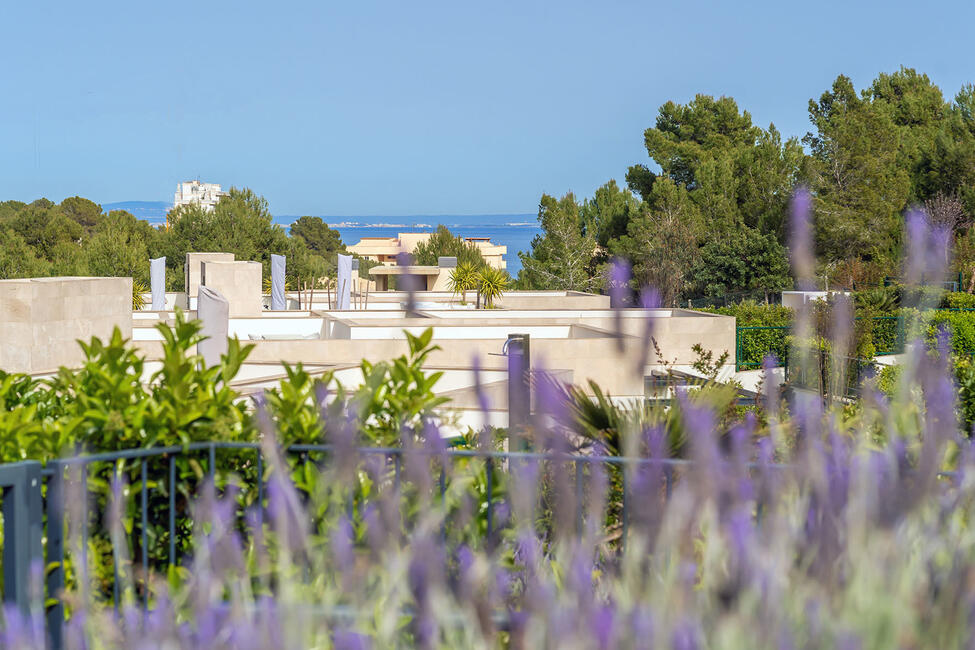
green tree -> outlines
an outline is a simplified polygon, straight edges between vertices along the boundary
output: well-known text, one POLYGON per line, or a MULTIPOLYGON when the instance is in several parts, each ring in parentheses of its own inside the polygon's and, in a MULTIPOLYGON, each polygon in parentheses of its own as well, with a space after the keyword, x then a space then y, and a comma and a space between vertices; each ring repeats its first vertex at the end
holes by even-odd
POLYGON ((916 171, 916 194, 927 199, 940 196, 957 196, 963 204, 969 222, 975 218, 975 86, 967 85, 959 91, 934 136, 931 144, 925 151, 916 171))
POLYGON ((416 264, 420 265, 437 266, 439 257, 456 257, 458 264, 470 264, 476 267, 480 267, 486 264, 480 251, 475 244, 451 233, 447 226, 440 224, 428 240, 419 242, 413 252, 413 256, 416 264))
POLYGON ((698 242, 702 219, 699 209, 691 199, 688 190, 666 177, 658 177, 641 212, 629 222, 627 234, 609 243, 611 251, 614 255, 630 260, 632 267, 632 282, 635 288, 652 287, 659 291, 662 303, 666 305, 675 305, 685 287, 688 274, 695 265, 698 257, 698 242))
POLYGON ((69 243, 80 245, 84 232, 81 225, 64 215, 60 207, 46 199, 40 199, 28 205, 15 216, 9 223, 13 228, 39 255, 50 261, 54 259, 54 251, 58 244, 69 243))
POLYGON ((695 188, 701 164, 715 157, 715 152, 725 152, 754 144, 760 133, 760 129, 752 124, 748 111, 740 112, 736 101, 729 97, 722 97, 716 100, 711 96, 699 94, 688 105, 680 105, 671 101, 660 107, 655 127, 645 131, 645 145, 650 156, 673 181, 689 189, 695 188))
POLYGON ((899 250, 901 227, 900 213, 904 208, 910 192, 910 174, 898 164, 900 135, 890 109, 872 105, 868 98, 858 96, 850 79, 841 75, 818 101, 809 100, 809 116, 817 132, 807 134, 804 141, 812 150, 814 175, 812 182, 815 199, 817 252, 826 262, 856 257, 871 259, 893 259, 899 250))
POLYGON ((874 107, 885 112, 898 130, 898 153, 897 166, 908 173, 910 180, 909 202, 918 202, 929 198, 940 189, 933 191, 924 181, 937 134, 941 131, 950 112, 950 104, 945 100, 941 90, 924 74, 920 74, 913 69, 903 67, 891 74, 881 73, 863 93, 865 99, 869 99, 874 107))
POLYGON ((89 268, 88 264, 87 243, 80 245, 73 242, 62 241, 54 245, 50 252, 49 272, 50 276, 82 276, 95 275, 89 268))
POLYGON ((337 266, 337 259, 325 258, 309 248, 304 239, 299 237, 294 237, 289 241, 286 256, 286 284, 293 289, 297 290, 318 285, 319 281, 326 276, 334 276, 337 266))
POLYGON ((87 199, 77 196, 64 199, 60 205, 61 210, 65 216, 71 219, 77 223, 84 229, 86 233, 91 233, 102 218, 102 210, 101 206, 87 199))
POLYGON ((27 204, 19 201, 11 200, 0 202, 0 225, 1 225, 10 221, 23 210, 27 207, 27 204))
POLYGON ((453 295, 462 295, 462 303, 466 305, 467 299, 467 291, 472 291, 476 289, 479 277, 479 269, 473 265, 468 263, 459 263, 457 267, 450 272, 449 281, 449 285, 453 295))
POLYGON ((92 236, 85 249, 89 271, 95 276, 116 277, 132 277, 134 281, 145 283, 149 282, 149 244, 156 234, 151 225, 124 211, 113 211, 97 225, 92 236))
POLYGON ((752 228, 744 227, 735 230, 722 237, 712 238, 700 248, 700 259, 689 274, 689 281, 695 293, 710 296, 719 296, 728 293, 744 291, 764 291, 767 299, 769 292, 777 292, 790 288, 792 283, 786 249, 770 234, 764 234, 752 228))
POLYGON ((334 256, 345 251, 345 247, 338 232, 328 227, 321 217, 302 216, 290 226, 290 236, 299 237, 304 240, 310 250, 324 257, 334 256))
POLYGON ((543 232, 533 238, 531 253, 518 252, 523 265, 518 277, 518 285, 524 288, 534 289, 592 291, 600 282, 595 276, 593 266, 597 250, 597 243, 594 234, 586 233, 582 220, 581 207, 571 192, 559 199, 543 194, 539 207, 538 220, 543 232))
POLYGON ((35 277, 42 277, 48 275, 49 265, 47 261, 38 257, 33 248, 18 234, 11 228, 0 225, 0 279, 35 277))
POLYGON ((261 261, 267 275, 271 254, 283 254, 289 249, 289 239, 285 231, 273 222, 266 200, 248 189, 231 188, 227 196, 221 198, 211 213, 196 204, 181 206, 167 214, 168 230, 153 254, 166 256, 172 290, 182 290, 184 279, 183 269, 186 252, 201 251, 213 251, 234 253, 237 259, 261 261))
POLYGON ((486 265, 476 272, 476 283, 478 294, 478 301, 483 300, 484 307, 488 309, 494 308, 496 299, 501 297, 503 293, 508 287, 510 282, 510 278, 506 272, 498 268, 490 267, 486 265))
POLYGON ((616 239, 625 234, 630 220, 640 209, 640 200, 629 190, 625 188, 621 189, 613 179, 595 191, 593 198, 584 201, 581 207, 581 218, 586 233, 594 235, 599 246, 606 249, 610 241, 616 239))
MULTIPOLYGON (((707 95, 698 95, 686 106, 669 102, 660 107, 655 126, 646 130, 644 140, 649 157, 662 169, 662 175, 688 191, 710 229, 719 231, 744 225, 775 234, 780 240, 784 239, 784 227, 788 201, 797 182, 805 176, 806 158, 799 140, 792 138, 784 141, 774 125, 765 130, 753 124, 749 112, 740 110, 735 100, 729 97, 714 98, 707 95)), ((630 188, 648 200, 659 178, 644 165, 629 168, 627 179, 630 188)))

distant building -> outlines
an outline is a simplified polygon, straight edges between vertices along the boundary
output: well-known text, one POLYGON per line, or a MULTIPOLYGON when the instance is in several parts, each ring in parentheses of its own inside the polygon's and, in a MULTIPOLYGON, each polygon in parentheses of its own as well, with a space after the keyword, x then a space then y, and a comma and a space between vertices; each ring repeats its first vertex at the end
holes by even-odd
POLYGON ((174 209, 184 205, 197 204, 208 211, 212 211, 221 197, 228 195, 222 191, 221 185, 213 183, 203 183, 197 180, 183 182, 178 184, 174 200, 174 209))
MULTIPOLYGON (((425 242, 431 237, 432 233, 399 233, 397 237, 364 237, 356 244, 347 247, 348 251, 370 260, 377 261, 387 265, 395 265, 397 261, 397 255, 404 253, 413 253, 419 243, 425 242)), ((464 240, 475 245, 488 265, 502 270, 506 269, 506 262, 504 258, 507 252, 507 246, 490 243, 490 238, 469 237, 464 240)))

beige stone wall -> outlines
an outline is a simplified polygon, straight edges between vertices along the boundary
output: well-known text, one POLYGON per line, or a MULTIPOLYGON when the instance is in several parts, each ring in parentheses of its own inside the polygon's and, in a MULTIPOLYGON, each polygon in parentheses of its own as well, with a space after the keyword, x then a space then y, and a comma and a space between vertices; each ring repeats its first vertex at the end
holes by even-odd
POLYGON ((262 264, 257 262, 223 261, 203 261, 202 266, 202 279, 201 284, 219 292, 229 301, 230 318, 262 316, 263 308, 262 275, 262 264))
POLYGON ((441 292, 450 290, 450 275, 453 270, 452 268, 440 268, 440 273, 436 276, 432 276, 433 280, 432 284, 428 284, 428 290, 431 291, 441 292))
POLYGON ((104 340, 110 337, 114 328, 119 327, 124 337, 130 338, 132 329, 132 278, 103 278, 57 277, 51 278, 0 280, 0 369, 10 372, 43 372, 56 370, 60 366, 77 366, 84 358, 77 339, 88 341, 93 335, 104 340))
MULTIPOLYGON (((641 344, 636 339, 629 339, 620 350, 616 340, 605 338, 573 340, 531 339, 533 367, 570 372, 573 382, 584 387, 589 379, 596 381, 604 390, 615 396, 637 396, 643 394, 643 377, 650 368, 637 368, 641 344)), ((279 362, 286 359, 289 363, 358 364, 363 358, 373 362, 392 359, 408 352, 407 340, 334 340, 257 341, 255 348, 248 358, 249 362, 279 362)), ((468 368, 476 356, 484 369, 504 369, 506 361, 503 357, 493 356, 501 352, 503 341, 498 339, 435 340, 442 349, 430 354, 428 366, 468 368)), ((157 342, 138 342, 138 347, 151 358, 159 358, 162 346, 157 342)))
POLYGON ((610 309, 610 297, 601 295, 578 292, 555 293, 529 292, 510 291, 504 293, 498 303, 501 308, 514 310, 523 309, 610 309))
POLYGON ((189 308, 195 309, 198 295, 198 289, 201 283, 202 269, 202 263, 206 261, 216 261, 231 262, 235 260, 235 255, 231 253, 210 253, 192 252, 186 254, 185 267, 184 271, 185 275, 185 289, 189 308))

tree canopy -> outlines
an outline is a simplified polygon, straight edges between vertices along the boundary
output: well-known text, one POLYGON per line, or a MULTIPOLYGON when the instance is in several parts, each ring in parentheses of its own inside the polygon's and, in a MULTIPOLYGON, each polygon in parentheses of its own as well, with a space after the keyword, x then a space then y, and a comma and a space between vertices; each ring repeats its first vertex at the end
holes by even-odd
POLYGON ((262 261, 268 274, 271 253, 286 254, 288 275, 292 282, 299 278, 306 283, 335 273, 337 253, 346 251, 339 235, 318 217, 301 217, 292 228, 292 236, 273 222, 266 200, 249 189, 232 188, 210 212, 197 205, 180 206, 168 213, 166 228, 157 228, 125 211, 113 211, 106 215, 99 205, 82 197, 70 197, 58 204, 41 198, 29 204, 16 201, 0 202, 0 279, 52 275, 130 276, 138 282, 149 283, 149 258, 165 255, 167 259, 167 289, 183 290, 185 254, 192 251, 217 251, 234 253, 238 259, 262 261))
POLYGON ((521 287, 539 289, 591 291, 600 285, 592 267, 598 251, 596 237, 585 231, 581 206, 570 192, 561 199, 543 195, 539 206, 538 219, 544 233, 534 237, 530 253, 519 252, 523 267, 519 274, 518 282, 521 287))
POLYGON ((632 268, 634 288, 652 285, 669 305, 689 297, 759 290, 775 291, 791 285, 787 261, 789 200, 798 186, 807 185, 814 200, 814 230, 820 276, 828 283, 864 282, 899 273, 897 262, 904 237, 904 212, 915 204, 923 207, 933 221, 956 231, 956 269, 975 274, 975 252, 969 230, 975 220, 975 85, 964 85, 950 102, 925 74, 905 67, 880 75, 860 91, 843 74, 806 106, 812 128, 802 139, 784 136, 773 124, 761 128, 733 98, 699 94, 686 104, 669 101, 659 107, 654 124, 642 133, 649 162, 632 164, 624 173, 628 191, 609 181, 583 200, 568 192, 561 200, 543 194, 538 219, 543 231, 524 260, 518 285, 527 288, 602 288, 605 263, 611 255, 626 259, 632 268))
POLYGON ((480 251, 474 243, 466 241, 463 237, 453 235, 445 225, 440 224, 427 240, 418 243, 413 253, 415 264, 422 265, 437 266, 439 257, 456 257, 458 265, 469 264, 477 268, 481 267, 486 264, 480 251))

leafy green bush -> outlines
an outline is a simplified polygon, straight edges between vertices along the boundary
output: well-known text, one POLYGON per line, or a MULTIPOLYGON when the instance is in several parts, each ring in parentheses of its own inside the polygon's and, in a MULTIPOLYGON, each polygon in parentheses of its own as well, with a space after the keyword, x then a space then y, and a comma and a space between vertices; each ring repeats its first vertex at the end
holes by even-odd
POLYGON ((958 400, 960 415, 963 425, 964 433, 970 437, 975 423, 975 364, 971 358, 960 358, 955 361, 954 368, 955 377, 958 388, 958 400))
POLYGON ((897 310, 900 305, 901 297, 901 293, 896 286, 881 286, 855 292, 854 297, 854 302, 857 310, 879 313, 888 313, 897 310))
POLYGON ((975 294, 963 292, 947 292, 941 297, 940 307, 947 309, 975 309, 975 294))
POLYGON ((764 304, 753 301, 745 301, 734 305, 723 307, 700 309, 703 311, 735 317, 737 326, 791 326, 795 315, 793 309, 779 305, 764 304))
POLYGON ((360 366, 364 382, 357 388, 344 387, 331 372, 314 379, 299 364, 294 367, 286 366, 288 377, 277 387, 266 391, 268 413, 278 425, 278 436, 283 444, 324 443, 325 417, 334 422, 341 421, 344 412, 353 414, 361 444, 380 446, 397 446, 402 442, 400 435, 405 431, 420 433, 426 420, 433 416, 434 409, 449 400, 435 394, 433 389, 443 372, 426 373, 422 368, 430 354, 441 348, 431 345, 433 330, 428 329, 418 336, 405 332, 410 352, 391 361, 370 362, 363 360, 360 366), (322 405, 322 398, 330 392, 333 398, 327 405, 322 405))
POLYGON ((927 320, 925 333, 928 343, 934 345, 938 334, 944 328, 951 336, 951 349, 954 354, 960 356, 970 356, 975 355, 975 312, 959 312, 937 311, 927 320))
POLYGON ((876 382, 876 388, 888 396, 893 396, 902 371, 901 367, 897 365, 888 365, 882 367, 877 375, 876 382))
POLYGON ((873 353, 865 356, 872 356, 876 354, 891 354, 901 351, 903 340, 902 320, 895 316, 878 316, 870 319, 869 334, 873 349, 873 353))
POLYGON ((736 317, 737 328, 765 327, 782 329, 739 329, 737 335, 738 339, 736 364, 743 369, 760 367, 765 357, 770 354, 781 360, 786 359, 788 352, 787 340, 794 317, 793 310, 784 306, 758 303, 754 301, 744 301, 737 304, 724 307, 702 309, 701 311, 736 317))

